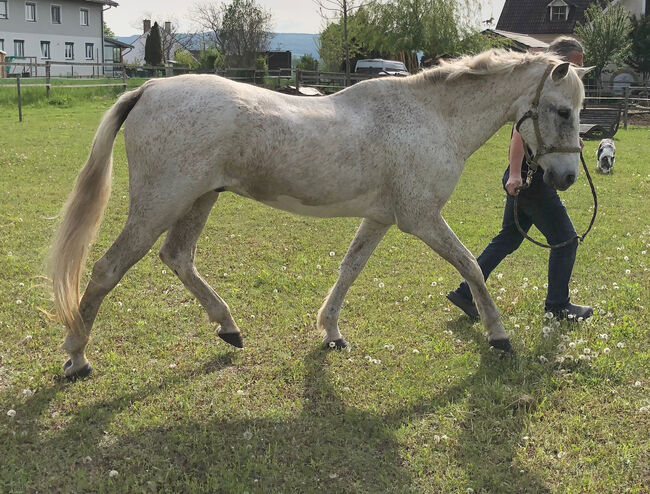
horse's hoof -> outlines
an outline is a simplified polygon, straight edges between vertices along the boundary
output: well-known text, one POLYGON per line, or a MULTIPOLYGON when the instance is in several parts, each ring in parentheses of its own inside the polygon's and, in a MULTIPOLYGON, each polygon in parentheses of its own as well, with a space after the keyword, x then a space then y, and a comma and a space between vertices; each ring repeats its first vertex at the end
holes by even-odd
POLYGON ((349 348, 349 345, 347 341, 343 338, 339 338, 339 339, 326 343, 325 344, 326 348, 334 350, 335 349, 340 350, 344 349, 349 348))
POLYGON ((504 338, 506 339, 500 339, 490 340, 489 342, 490 346, 507 353, 513 353, 513 350, 510 342, 508 338, 504 338))
POLYGON ((233 332, 229 333, 218 333, 218 336, 224 341, 229 344, 238 348, 243 348, 243 339, 241 333, 237 332, 233 332))
POLYGON ((75 372, 71 374, 64 372, 73 365, 70 359, 64 364, 63 370, 66 378, 71 381, 75 381, 78 379, 82 379, 88 377, 92 373, 93 369, 92 365, 88 361, 82 368, 75 372))

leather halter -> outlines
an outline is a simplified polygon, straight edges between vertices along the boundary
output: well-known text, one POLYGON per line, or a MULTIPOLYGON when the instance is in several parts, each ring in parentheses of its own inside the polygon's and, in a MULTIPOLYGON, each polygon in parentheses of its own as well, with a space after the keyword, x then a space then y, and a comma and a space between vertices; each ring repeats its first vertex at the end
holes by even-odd
MULTIPOLYGON (((544 248, 555 249, 563 247, 573 242, 577 239, 582 242, 593 226, 596 217, 598 204, 595 188, 583 157, 581 147, 573 147, 547 146, 544 142, 539 127, 539 104, 544 84, 555 66, 549 65, 537 89, 535 97, 531 105, 531 109, 526 112, 518 121, 515 126, 518 133, 520 126, 528 117, 532 119, 538 147, 535 157, 537 158, 545 154, 558 153, 579 153, 582 164, 589 183, 594 201, 594 207, 592 216, 588 227, 583 235, 576 235, 566 241, 552 245, 542 243, 532 238, 521 228, 518 217, 518 202, 519 194, 515 195, 514 202, 514 218, 516 226, 522 236, 539 246, 544 248)), ((526 142, 520 134, 523 144, 524 152, 528 167, 527 178, 523 185, 517 188, 519 192, 530 187, 534 173, 539 166, 530 154, 526 142)))
POLYGON ((530 154, 526 143, 522 136, 525 157, 529 167, 529 175, 532 180, 532 174, 536 171, 539 166, 536 160, 544 154, 559 153, 581 153, 581 147, 555 146, 550 146, 545 144, 539 127, 539 104, 543 88, 547 79, 555 67, 554 65, 549 65, 546 70, 542 79, 537 88, 535 97, 529 110, 519 119, 515 126, 518 133, 522 123, 528 118, 532 119, 536 138, 538 146, 534 159, 530 154))

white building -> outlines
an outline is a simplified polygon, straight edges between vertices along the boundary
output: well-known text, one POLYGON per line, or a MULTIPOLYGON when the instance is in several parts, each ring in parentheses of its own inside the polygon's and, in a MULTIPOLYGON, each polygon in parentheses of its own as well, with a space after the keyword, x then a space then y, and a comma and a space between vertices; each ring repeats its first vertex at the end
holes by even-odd
MULTIPOLYGON (((149 19, 143 19, 143 33, 131 42, 132 49, 124 53, 123 59, 126 64, 133 65, 145 65, 145 49, 146 41, 152 27, 152 21, 149 19)), ((182 48, 182 45, 176 40, 174 30, 171 22, 165 22, 163 26, 159 26, 161 38, 163 54, 163 63, 165 63, 173 61, 176 51, 182 48)))
MULTIPOLYGON (((119 5, 113 0, 0 0, 0 50, 6 51, 8 61, 43 64, 47 61, 66 63, 62 65, 54 63, 51 70, 51 75, 92 75, 104 72, 100 67, 66 65, 76 63, 104 63, 103 11, 119 5)), ((32 71, 31 75, 44 75, 45 71, 44 67, 39 67, 36 74, 32 71)), ((13 66, 11 73, 24 68, 13 66)))

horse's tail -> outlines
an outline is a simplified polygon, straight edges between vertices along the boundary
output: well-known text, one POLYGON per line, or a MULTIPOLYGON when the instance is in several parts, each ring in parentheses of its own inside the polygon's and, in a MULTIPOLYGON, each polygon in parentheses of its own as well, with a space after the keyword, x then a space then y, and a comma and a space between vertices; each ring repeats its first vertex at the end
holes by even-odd
POLYGON ((47 261, 47 270, 51 278, 57 319, 63 323, 69 332, 77 334, 85 329, 79 313, 80 299, 79 286, 83 268, 92 242, 101 222, 111 191, 112 154, 113 144, 119 129, 141 96, 144 90, 144 86, 124 94, 118 100, 106 113, 98 127, 87 163, 78 175, 74 189, 70 194, 63 209, 63 220, 52 242, 47 261))

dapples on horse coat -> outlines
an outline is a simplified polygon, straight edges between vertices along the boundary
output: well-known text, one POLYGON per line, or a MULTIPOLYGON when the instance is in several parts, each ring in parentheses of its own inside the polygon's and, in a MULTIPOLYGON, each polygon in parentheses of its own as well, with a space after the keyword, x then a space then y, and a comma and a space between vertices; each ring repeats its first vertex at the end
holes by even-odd
MULTIPOLYGON (((364 218, 341 265, 340 276, 318 313, 317 326, 325 332, 324 343, 336 347, 346 346, 337 323, 344 295, 391 224, 416 236, 452 264, 469 283, 491 345, 510 350, 510 343, 476 261, 440 215, 464 168, 465 160, 507 121, 518 121, 532 106, 538 86, 542 92, 535 112, 539 127, 535 131, 530 118, 521 124, 520 132, 535 153, 540 132, 545 144, 561 150, 578 146, 579 110, 584 94, 580 76, 588 70, 569 66, 553 56, 491 51, 472 57, 466 57, 406 78, 387 78, 359 83, 336 94, 321 98, 303 98, 279 93, 209 75, 184 76, 148 82, 135 91, 124 94, 106 114, 97 131, 90 155, 67 202, 64 220, 52 244, 49 258, 57 315, 68 331, 63 347, 71 357, 64 368, 67 377, 85 376, 92 370, 84 352, 102 300, 166 230, 167 235, 159 255, 205 308, 211 321, 219 324, 218 335, 235 346, 242 346, 242 337, 225 301, 201 278, 194 265, 196 243, 220 192, 232 192, 290 212, 321 217, 343 216, 364 218), (130 210, 123 230, 103 257, 94 266, 88 286, 80 299, 79 282, 90 244, 100 224, 110 192, 113 142, 122 122, 129 166, 130 210)), ((578 174, 579 155, 569 152, 548 152, 539 158, 540 165, 557 188, 567 188, 578 174)))

